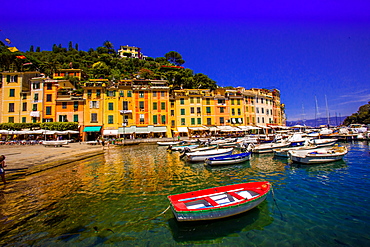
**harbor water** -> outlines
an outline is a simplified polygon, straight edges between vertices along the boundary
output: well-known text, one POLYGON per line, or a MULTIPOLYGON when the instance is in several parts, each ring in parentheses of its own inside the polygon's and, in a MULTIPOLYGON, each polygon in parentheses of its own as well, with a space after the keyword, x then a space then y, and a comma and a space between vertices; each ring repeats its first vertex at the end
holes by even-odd
POLYGON ((111 148, 103 155, 59 167, 31 175, 10 185, 0 187, 0 246, 191 246, 195 245, 212 246, 370 246, 370 240, 370 175, 370 158, 368 142, 339 143, 348 147, 349 152, 342 161, 310 166, 293 164, 285 159, 275 159, 272 154, 253 155, 250 161, 235 165, 215 167, 209 167, 201 163, 188 163, 181 159, 179 153, 166 151, 166 147, 148 144, 111 148), (177 222, 169 208, 168 195, 212 187, 254 181, 269 181, 274 188, 265 201, 256 208, 243 214, 220 220, 191 223, 177 222))

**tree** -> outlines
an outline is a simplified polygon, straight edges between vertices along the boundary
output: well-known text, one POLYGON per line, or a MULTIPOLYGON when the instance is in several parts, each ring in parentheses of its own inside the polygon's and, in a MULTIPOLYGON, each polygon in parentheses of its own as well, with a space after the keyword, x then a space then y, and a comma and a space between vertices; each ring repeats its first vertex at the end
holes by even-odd
POLYGON ((69 51, 72 51, 73 49, 73 44, 71 40, 69 43, 69 51))
POLYGON ((370 102, 369 100, 368 104, 361 106, 360 107, 357 113, 355 113, 345 119, 343 123, 344 125, 357 124, 370 124, 370 102))
POLYGON ((40 47, 37 47, 36 50, 36 52, 40 52, 41 51, 40 47))
POLYGON ((79 46, 76 42, 75 46, 75 50, 77 50, 78 52, 79 46))
POLYGON ((166 60, 178 66, 180 66, 186 62, 182 59, 182 57, 179 53, 174 51, 171 51, 165 54, 165 56, 166 60))
POLYGON ((34 52, 34 46, 32 44, 30 47, 30 51, 29 49, 30 52, 34 52))

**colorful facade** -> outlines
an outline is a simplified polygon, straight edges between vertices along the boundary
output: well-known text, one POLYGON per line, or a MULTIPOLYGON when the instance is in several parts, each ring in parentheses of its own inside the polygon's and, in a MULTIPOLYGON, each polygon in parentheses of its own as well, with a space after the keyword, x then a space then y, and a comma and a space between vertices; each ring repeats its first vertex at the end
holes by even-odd
POLYGON ((220 129, 224 126, 236 129, 246 126, 256 126, 285 125, 284 118, 284 106, 280 101, 280 92, 276 89, 272 90, 262 89, 247 89, 240 87, 231 89, 219 88, 215 90, 205 89, 185 89, 171 90, 166 80, 125 80, 112 82, 107 79, 91 79, 83 83, 80 91, 75 89, 74 85, 68 80, 62 79, 57 80, 43 77, 35 72, 3 72, 0 102, 1 110, 1 123, 13 122, 17 123, 28 122, 79 122, 82 141, 95 140, 102 136, 109 136, 131 138, 172 137, 179 135, 184 136, 192 136, 212 131, 216 126, 220 129))

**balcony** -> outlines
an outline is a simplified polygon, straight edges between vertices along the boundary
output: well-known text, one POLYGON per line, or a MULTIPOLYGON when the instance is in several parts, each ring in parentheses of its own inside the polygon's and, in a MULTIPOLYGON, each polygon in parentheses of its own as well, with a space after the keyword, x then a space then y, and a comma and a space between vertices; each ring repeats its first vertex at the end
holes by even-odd
POLYGON ((120 114, 132 114, 132 110, 120 110, 120 112, 119 110, 120 114))

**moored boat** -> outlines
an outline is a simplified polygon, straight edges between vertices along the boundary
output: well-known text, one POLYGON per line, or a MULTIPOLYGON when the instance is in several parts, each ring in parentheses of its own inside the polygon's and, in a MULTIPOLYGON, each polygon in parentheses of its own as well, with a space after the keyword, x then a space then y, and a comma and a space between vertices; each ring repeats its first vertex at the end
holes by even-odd
POLYGON ((180 151, 180 152, 186 149, 193 149, 198 147, 200 145, 196 144, 190 144, 188 145, 182 145, 174 146, 170 146, 169 149, 173 151, 180 151))
POLYGON ((232 154, 233 148, 227 148, 225 149, 217 149, 205 151, 201 151, 195 152, 186 153, 186 157, 188 161, 196 162, 200 161, 204 161, 207 158, 215 157, 219 156, 228 155, 232 154))
POLYGON ((309 144, 302 146, 298 146, 282 148, 274 149, 273 151, 274 157, 289 158, 289 153, 287 153, 291 150, 302 150, 317 149, 318 147, 314 145, 309 144))
POLYGON ((319 147, 331 146, 335 144, 338 140, 339 139, 332 139, 326 138, 324 139, 313 139, 309 141, 310 144, 315 145, 319 147))
POLYGON ((166 146, 177 145, 181 143, 181 141, 169 141, 165 142, 158 142, 156 143, 160 146, 166 146))
POLYGON ((228 217, 242 213, 252 209, 257 206, 265 200, 271 187, 269 182, 251 182, 249 183, 244 183, 217 187, 168 196, 173 213, 178 221, 188 221, 211 220, 228 217))
POLYGON ((259 144, 255 145, 251 143, 248 147, 248 150, 252 151, 252 153, 269 153, 273 152, 274 149, 280 148, 284 148, 289 146, 291 144, 288 142, 278 142, 276 143, 267 143, 259 144))
POLYGON ((217 157, 207 158, 204 162, 208 165, 214 166, 212 165, 226 165, 237 164, 250 160, 251 153, 249 152, 245 153, 241 153, 229 155, 225 155, 217 157))
POLYGON ((290 159, 294 162, 302 163, 307 164, 317 164, 331 162, 339 160, 341 160, 348 152, 347 148, 345 147, 334 146, 334 147, 327 148, 323 148, 308 150, 292 150, 288 152, 289 154, 290 159))

